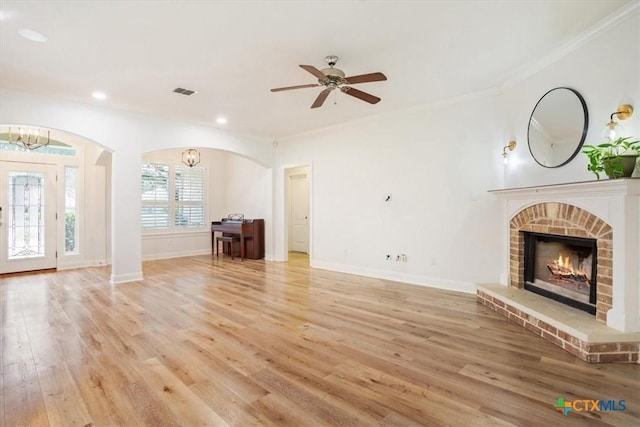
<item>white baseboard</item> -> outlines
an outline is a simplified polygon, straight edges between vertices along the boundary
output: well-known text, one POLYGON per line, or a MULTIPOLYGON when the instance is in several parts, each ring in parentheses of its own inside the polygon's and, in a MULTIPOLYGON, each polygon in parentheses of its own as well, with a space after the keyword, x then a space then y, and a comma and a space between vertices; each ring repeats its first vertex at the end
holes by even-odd
POLYGON ((188 251, 170 252, 166 253, 148 254, 144 254, 142 258, 143 261, 148 261, 165 259, 185 257, 190 256, 207 255, 211 255, 211 248, 205 250, 203 249, 188 251))
POLYGON ((65 270, 81 268, 94 267, 99 267, 108 265, 107 259, 100 259, 102 260, 86 261, 60 262, 57 263, 56 270, 65 270))
POLYGON ((116 275, 112 274, 110 280, 111 284, 117 284, 135 281, 143 280, 143 274, 141 271, 137 273, 132 273, 116 275))
POLYGON ((364 276, 423 286, 460 292, 476 294, 476 284, 471 282, 457 281, 447 279, 435 278, 419 275, 365 268, 354 266, 312 260, 310 263, 311 267, 316 268, 333 271, 364 276))

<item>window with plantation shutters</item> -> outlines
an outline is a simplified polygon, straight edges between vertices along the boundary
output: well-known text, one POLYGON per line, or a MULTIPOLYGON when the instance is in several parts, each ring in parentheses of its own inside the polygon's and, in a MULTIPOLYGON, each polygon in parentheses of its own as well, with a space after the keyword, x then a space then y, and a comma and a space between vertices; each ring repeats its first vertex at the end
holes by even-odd
POLYGON ((175 230, 201 228, 205 226, 205 170, 201 167, 172 166, 167 164, 155 163, 142 163, 142 207, 141 220, 143 230, 175 230))
POLYGON ((204 168, 198 167, 176 166, 174 177, 174 192, 175 196, 174 213, 174 227, 179 228, 202 227, 205 225, 204 200, 204 168))

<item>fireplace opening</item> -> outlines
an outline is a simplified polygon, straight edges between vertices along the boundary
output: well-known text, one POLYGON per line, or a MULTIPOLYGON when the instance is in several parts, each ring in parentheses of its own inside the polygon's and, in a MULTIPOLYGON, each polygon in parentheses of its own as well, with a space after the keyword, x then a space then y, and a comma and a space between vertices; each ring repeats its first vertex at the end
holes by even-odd
POLYGON ((582 238, 529 232, 524 232, 524 289, 552 299, 595 315, 596 307, 597 248, 595 239, 582 238))

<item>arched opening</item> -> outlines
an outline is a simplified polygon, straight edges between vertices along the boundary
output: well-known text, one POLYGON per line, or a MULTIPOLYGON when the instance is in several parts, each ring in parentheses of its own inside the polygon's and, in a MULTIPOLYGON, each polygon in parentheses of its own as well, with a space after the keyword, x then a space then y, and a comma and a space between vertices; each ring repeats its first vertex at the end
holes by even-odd
POLYGON ((42 140, 46 139, 49 132, 49 145, 29 151, 15 143, 18 126, 11 126, 13 143, 9 141, 9 126, 1 125, 0 130, 0 184, 2 188, 0 200, 1 213, 0 240, 2 259, 0 263, 0 273, 27 271, 52 268, 63 269, 108 264, 110 249, 110 206, 111 152, 96 142, 71 133, 53 129, 39 128, 42 140))
MULTIPOLYGON (((235 153, 219 149, 196 147, 200 155, 200 162, 191 169, 182 163, 183 148, 172 148, 143 153, 142 158, 143 177, 142 182, 142 259, 147 260, 208 254, 212 252, 210 226, 212 221, 219 221, 231 214, 241 214, 246 219, 264 219, 268 224, 271 220, 271 170, 256 161, 235 153), (184 201, 181 194, 186 174, 190 175, 189 200, 184 201)), ((267 248, 270 243, 270 231, 266 232, 267 248)))

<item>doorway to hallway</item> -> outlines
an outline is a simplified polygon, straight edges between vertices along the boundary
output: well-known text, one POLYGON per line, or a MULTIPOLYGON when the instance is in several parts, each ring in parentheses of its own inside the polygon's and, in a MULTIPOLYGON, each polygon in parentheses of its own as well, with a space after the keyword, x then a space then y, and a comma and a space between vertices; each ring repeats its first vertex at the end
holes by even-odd
POLYGON ((288 250, 290 251, 308 254, 310 246, 310 202, 309 179, 309 169, 306 165, 302 167, 292 168, 287 171, 288 204, 288 250))

